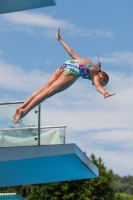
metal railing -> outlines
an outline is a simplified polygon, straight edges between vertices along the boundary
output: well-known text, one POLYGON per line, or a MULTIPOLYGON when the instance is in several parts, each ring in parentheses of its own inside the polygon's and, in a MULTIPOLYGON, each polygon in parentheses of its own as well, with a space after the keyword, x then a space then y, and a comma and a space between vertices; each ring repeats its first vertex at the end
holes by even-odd
MULTIPOLYGON (((33 139, 38 140, 38 145, 39 145, 42 143, 40 142, 41 138, 41 130, 46 129, 59 129, 57 128, 61 129, 59 128, 63 129, 62 128, 64 129, 64 134, 63 134, 59 136, 63 138, 63 142, 65 145, 66 139, 66 129, 67 125, 63 125, 51 126, 41 126, 41 106, 40 104, 37 106, 38 108, 39 109, 34 112, 37 113, 38 113, 38 126, 32 126, 24 127, 14 128, 8 127, 10 128, 6 127, 8 128, 0 128, 0 133, 1 131, 3 136, 4 134, 4 132, 7 131, 15 131, 19 130, 17 131, 23 130, 21 131, 26 130, 38 130, 38 133, 37 136, 33 139)), ((25 102, 23 101, 15 101, 11 102, 0 102, 0 106, 3 105, 3 106, 6 105, 12 105, 21 104, 25 102)))

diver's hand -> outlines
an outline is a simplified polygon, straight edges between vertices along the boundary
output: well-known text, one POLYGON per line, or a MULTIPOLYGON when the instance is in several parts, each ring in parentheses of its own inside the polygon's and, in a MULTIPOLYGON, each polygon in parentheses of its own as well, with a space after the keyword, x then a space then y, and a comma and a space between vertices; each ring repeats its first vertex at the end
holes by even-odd
POLYGON ((60 28, 59 26, 57 33, 56 34, 56 38, 58 41, 61 40, 60 33, 60 28))
POLYGON ((115 95, 115 93, 113 94, 105 93, 104 95, 104 99, 108 97, 110 97, 114 95, 115 95))

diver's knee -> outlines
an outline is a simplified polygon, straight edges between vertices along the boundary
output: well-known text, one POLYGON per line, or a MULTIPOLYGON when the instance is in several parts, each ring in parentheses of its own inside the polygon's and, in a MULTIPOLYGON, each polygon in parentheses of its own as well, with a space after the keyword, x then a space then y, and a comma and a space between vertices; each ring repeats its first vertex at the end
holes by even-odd
POLYGON ((48 98, 50 92, 47 88, 47 90, 43 91, 36 96, 36 98, 37 100, 44 99, 48 98))

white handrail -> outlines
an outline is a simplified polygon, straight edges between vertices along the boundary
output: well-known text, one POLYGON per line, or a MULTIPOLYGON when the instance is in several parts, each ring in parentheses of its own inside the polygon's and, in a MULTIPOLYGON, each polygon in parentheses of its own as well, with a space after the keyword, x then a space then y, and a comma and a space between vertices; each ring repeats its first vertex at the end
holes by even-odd
MULTIPOLYGON (((38 129, 37 125, 36 127, 28 127, 16 128, 12 128, 0 129, 0 131, 4 131, 15 130, 27 130, 38 129)), ((68 126, 66 125, 60 125, 56 126, 41 126, 40 129, 44 129, 55 128, 64 128, 68 126)))
POLYGON ((0 105, 4 105, 13 104, 17 104, 24 103, 24 101, 15 101, 11 102, 0 102, 0 105))

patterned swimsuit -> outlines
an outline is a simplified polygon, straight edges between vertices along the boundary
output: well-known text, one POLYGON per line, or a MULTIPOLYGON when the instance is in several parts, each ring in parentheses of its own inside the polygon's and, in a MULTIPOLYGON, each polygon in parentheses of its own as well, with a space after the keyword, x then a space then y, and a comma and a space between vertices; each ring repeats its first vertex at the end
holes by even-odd
POLYGON ((62 74, 69 73, 67 74, 72 74, 78 77, 81 77, 85 79, 90 79, 91 73, 91 71, 92 63, 91 63, 87 65, 80 63, 75 60, 69 60, 67 61, 60 66, 60 71, 62 74))

